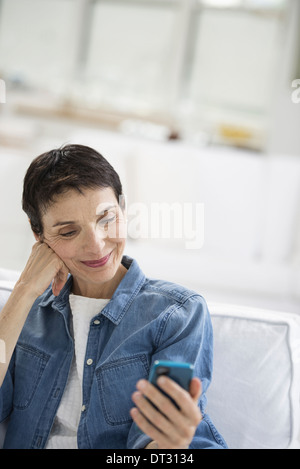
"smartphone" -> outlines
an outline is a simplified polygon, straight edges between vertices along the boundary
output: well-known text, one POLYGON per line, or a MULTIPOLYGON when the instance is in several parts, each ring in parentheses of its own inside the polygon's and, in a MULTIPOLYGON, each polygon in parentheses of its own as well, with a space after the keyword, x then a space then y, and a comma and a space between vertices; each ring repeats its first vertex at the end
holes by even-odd
MULTIPOLYGON (((190 383, 193 376, 194 366, 189 363, 171 361, 161 360, 156 360, 153 365, 150 371, 149 380, 152 384, 158 388, 163 394, 169 398, 178 409, 180 408, 173 399, 160 388, 157 383, 158 378, 163 375, 167 376, 173 380, 187 391, 189 391, 190 383)), ((147 398, 146 398, 153 406, 155 408, 158 410, 156 406, 147 398)), ((136 424, 135 425, 137 429, 140 433, 143 433, 136 424)))
POLYGON ((157 383, 157 379, 161 376, 166 376, 173 380, 183 388, 187 391, 189 391, 190 383, 193 376, 194 366, 189 363, 168 361, 162 360, 158 360, 154 362, 154 363, 150 372, 149 381, 154 385, 162 392, 178 407, 171 397, 169 396, 163 391, 159 387, 157 383))

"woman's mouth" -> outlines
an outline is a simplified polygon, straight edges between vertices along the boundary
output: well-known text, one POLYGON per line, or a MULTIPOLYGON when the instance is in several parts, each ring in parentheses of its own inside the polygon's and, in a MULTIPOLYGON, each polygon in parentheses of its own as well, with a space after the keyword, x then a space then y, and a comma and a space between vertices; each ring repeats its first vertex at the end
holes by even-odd
POLYGON ((97 260, 81 261, 83 264, 89 267, 94 268, 100 267, 105 265, 108 261, 111 255, 111 253, 108 254, 108 255, 102 258, 97 260))

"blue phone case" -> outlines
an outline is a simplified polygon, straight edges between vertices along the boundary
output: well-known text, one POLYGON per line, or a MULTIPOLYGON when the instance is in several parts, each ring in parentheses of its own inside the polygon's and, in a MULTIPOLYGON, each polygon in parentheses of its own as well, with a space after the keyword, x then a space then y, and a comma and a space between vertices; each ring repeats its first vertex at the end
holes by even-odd
POLYGON ((149 380, 151 383, 158 387, 157 382, 158 377, 164 375, 169 377, 186 390, 188 391, 190 386, 190 382, 193 376, 194 366, 189 363, 170 361, 160 360, 154 361, 154 363, 150 373, 149 380))

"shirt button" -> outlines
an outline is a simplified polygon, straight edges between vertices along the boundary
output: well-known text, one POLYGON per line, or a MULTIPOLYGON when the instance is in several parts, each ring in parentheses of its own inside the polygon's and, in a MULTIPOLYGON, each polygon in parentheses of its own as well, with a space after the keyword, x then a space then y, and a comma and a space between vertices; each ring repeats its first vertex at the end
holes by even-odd
POLYGON ((93 362, 94 361, 90 358, 91 359, 88 359, 86 363, 88 364, 86 365, 91 365, 93 362))
POLYGON ((100 324, 100 320, 94 320, 94 323, 95 325, 99 325, 100 324))
POLYGON ((81 411, 84 412, 86 410, 86 406, 84 405, 82 405, 81 411))

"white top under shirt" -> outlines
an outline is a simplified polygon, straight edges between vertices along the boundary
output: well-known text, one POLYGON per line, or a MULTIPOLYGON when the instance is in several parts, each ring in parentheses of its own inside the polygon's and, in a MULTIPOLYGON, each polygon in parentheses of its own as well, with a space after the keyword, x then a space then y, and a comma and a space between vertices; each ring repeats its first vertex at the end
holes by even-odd
POLYGON ((91 319, 102 311, 102 310, 110 300, 108 299, 97 299, 84 297, 71 294, 69 298, 72 315, 73 337, 74 339, 75 351, 66 387, 56 415, 46 448, 47 449, 77 449, 77 431, 81 414, 82 406, 82 385, 84 364, 87 342, 90 326, 91 319))

